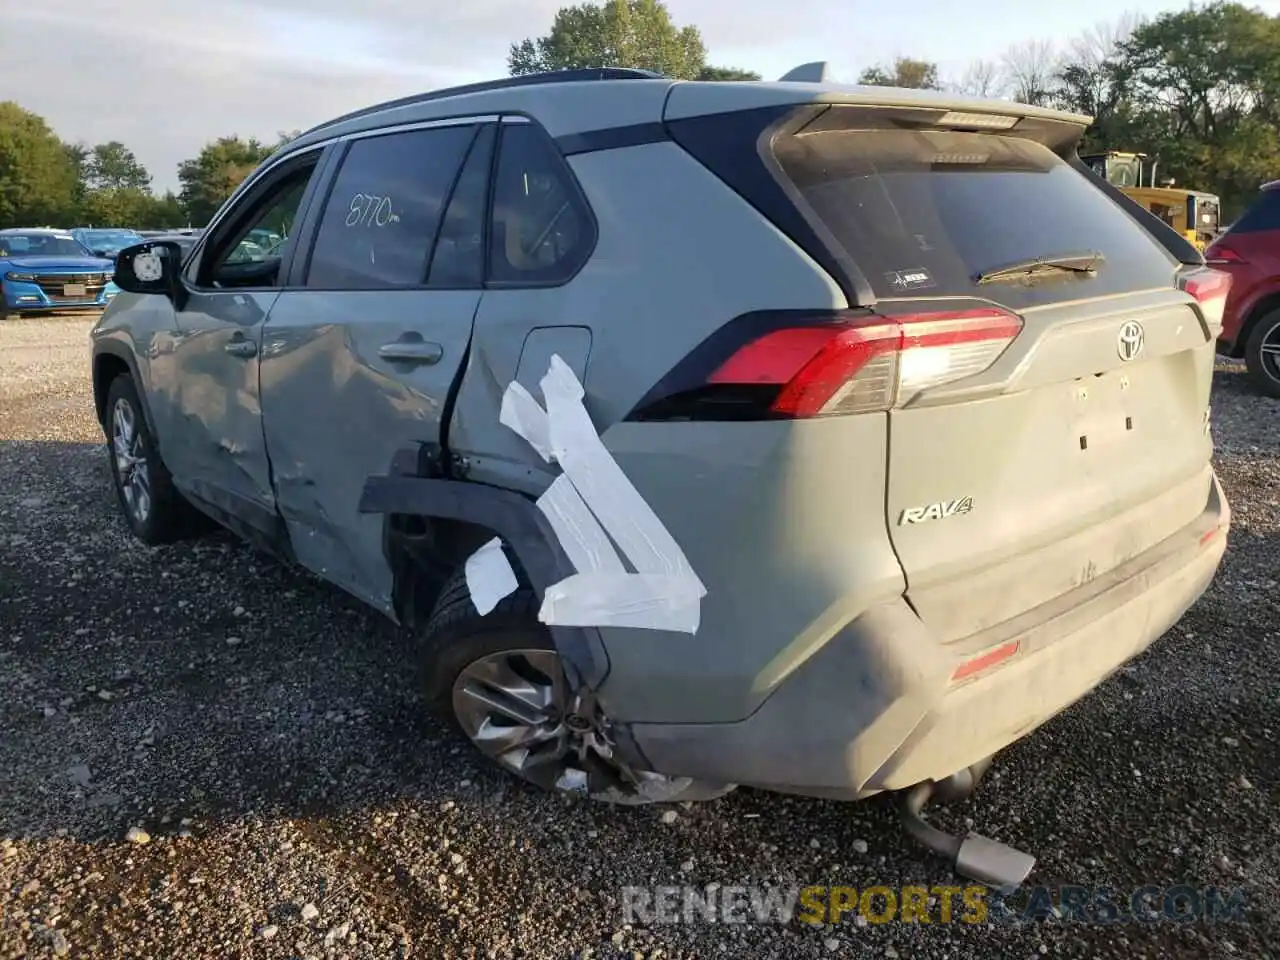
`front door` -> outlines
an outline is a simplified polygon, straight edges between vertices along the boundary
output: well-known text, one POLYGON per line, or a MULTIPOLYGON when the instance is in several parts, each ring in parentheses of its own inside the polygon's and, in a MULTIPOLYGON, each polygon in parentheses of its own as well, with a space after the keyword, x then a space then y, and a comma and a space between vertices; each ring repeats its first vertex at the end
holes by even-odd
POLYGON ((244 535, 269 547, 279 546, 283 532, 275 508, 259 400, 259 370, 263 328, 270 309, 279 296, 292 251, 291 232, 300 218, 319 154, 313 153, 285 162, 261 177, 218 220, 201 249, 184 272, 183 294, 177 298, 174 362, 177 424, 165 454, 178 487, 244 535), (264 233, 275 233, 275 242, 264 245, 256 240, 264 233))
POLYGON ((268 452, 273 466, 278 508, 286 524, 296 558, 313 571, 386 612, 392 611, 392 575, 384 553, 382 517, 358 513, 358 505, 366 478, 386 472, 396 451, 410 445, 442 442, 450 397, 465 361, 482 286, 484 217, 494 130, 492 124, 463 120, 354 139, 341 158, 308 256, 295 262, 290 284, 273 306, 266 325, 261 365, 262 406, 268 452))

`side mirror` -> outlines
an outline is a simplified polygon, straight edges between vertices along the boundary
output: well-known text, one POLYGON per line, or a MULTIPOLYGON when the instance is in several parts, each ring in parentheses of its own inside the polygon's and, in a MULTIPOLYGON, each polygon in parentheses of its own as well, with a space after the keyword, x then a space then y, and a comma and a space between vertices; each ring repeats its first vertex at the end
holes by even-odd
POLYGON ((173 241, 149 241, 122 249, 116 256, 114 283, 123 291, 142 294, 160 294, 174 298, 180 286, 179 278, 183 257, 181 247, 173 241))

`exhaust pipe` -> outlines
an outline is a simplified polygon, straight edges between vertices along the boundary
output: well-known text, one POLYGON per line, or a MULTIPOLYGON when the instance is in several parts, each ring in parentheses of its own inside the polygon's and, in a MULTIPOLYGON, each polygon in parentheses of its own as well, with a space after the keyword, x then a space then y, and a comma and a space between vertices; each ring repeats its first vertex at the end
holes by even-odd
POLYGON ((955 872, 961 876, 980 882, 1002 893, 1009 893, 1017 889, 1030 873, 1035 863, 1035 857, 971 831, 963 838, 948 834, 930 825, 923 817, 924 808, 934 799, 949 802, 971 794, 991 763, 990 757, 941 781, 924 781, 901 794, 900 812, 905 830, 924 847, 952 861, 955 872))

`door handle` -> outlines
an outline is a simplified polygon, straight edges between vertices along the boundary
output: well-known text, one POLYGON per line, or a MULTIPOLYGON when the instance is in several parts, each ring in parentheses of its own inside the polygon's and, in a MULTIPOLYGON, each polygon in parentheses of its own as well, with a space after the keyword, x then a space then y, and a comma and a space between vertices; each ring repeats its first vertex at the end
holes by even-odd
POLYGON ((237 337, 226 344, 224 348, 226 352, 236 357, 245 358, 254 357, 257 353, 257 346, 255 341, 237 337))
POLYGON ((378 354, 380 358, 387 361, 429 365, 439 362, 443 355, 443 348, 441 344, 419 340, 399 340, 385 344, 379 348, 378 354))

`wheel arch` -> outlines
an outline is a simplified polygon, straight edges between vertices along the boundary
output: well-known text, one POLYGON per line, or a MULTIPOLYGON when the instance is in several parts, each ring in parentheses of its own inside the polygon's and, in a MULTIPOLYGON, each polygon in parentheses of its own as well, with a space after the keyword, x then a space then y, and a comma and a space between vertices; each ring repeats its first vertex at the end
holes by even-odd
POLYGON ((143 382, 140 378, 136 361, 127 347, 113 340, 103 340, 95 343, 92 358, 92 384, 95 408, 98 421, 105 429, 106 405, 112 382, 121 375, 128 375, 133 380, 146 424, 153 440, 159 448, 161 441, 156 430, 143 382))
POLYGON ((1235 338, 1230 356, 1236 359, 1243 358, 1250 338, 1254 330, 1264 317, 1280 309, 1280 288, 1276 288, 1267 292, 1254 302, 1241 326, 1239 335, 1235 338))
MULTIPOLYGON (((358 508, 361 513, 384 515, 384 544, 395 578, 397 615, 410 622, 430 611, 421 609, 421 576, 442 581, 487 540, 498 536, 513 555, 517 572, 540 598, 549 586, 576 572, 546 519, 532 499, 518 492, 446 476, 438 448, 426 444, 402 450, 394 458, 386 474, 367 477, 358 508)), ((609 660, 598 628, 548 625, 555 647, 564 660, 571 684, 596 690, 608 674, 609 660)))

